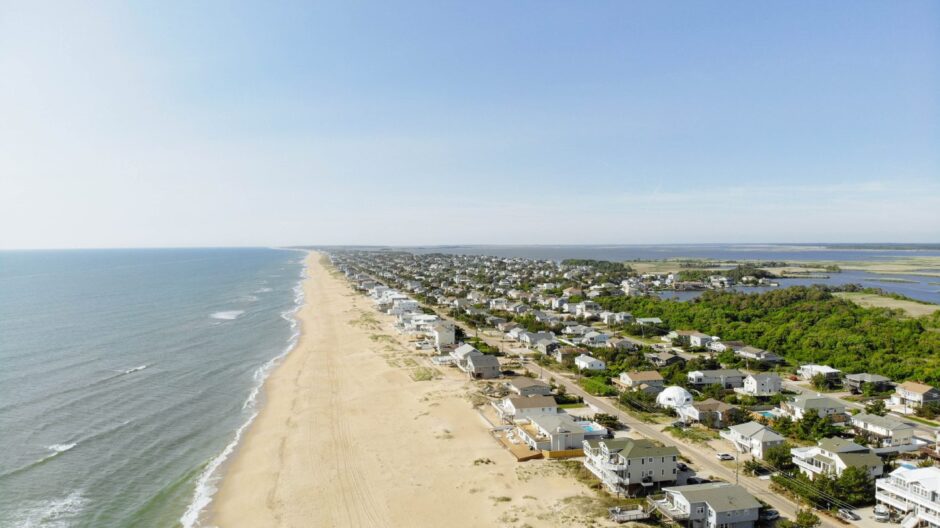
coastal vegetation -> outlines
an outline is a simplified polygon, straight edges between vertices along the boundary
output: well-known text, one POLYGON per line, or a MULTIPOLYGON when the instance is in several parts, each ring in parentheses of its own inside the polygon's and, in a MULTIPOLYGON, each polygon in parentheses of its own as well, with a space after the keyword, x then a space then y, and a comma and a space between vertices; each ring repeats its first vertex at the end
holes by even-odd
MULTIPOLYGON (((794 363, 825 363, 849 372, 868 372, 881 374, 897 380, 914 379, 930 382, 940 381, 940 317, 940 312, 917 318, 900 317, 901 312, 882 307, 863 307, 837 296, 826 286, 783 288, 760 294, 709 291, 693 301, 683 302, 653 297, 599 297, 595 299, 604 309, 642 314, 646 317, 660 317, 667 328, 694 329, 729 340, 738 340, 778 353, 794 363)), ((627 331, 641 330, 628 327, 627 331)))

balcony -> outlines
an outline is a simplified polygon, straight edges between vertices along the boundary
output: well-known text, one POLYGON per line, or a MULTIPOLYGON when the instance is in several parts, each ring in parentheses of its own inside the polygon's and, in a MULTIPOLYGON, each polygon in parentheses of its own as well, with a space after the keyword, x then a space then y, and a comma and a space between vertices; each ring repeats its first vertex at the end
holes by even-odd
POLYGON ((906 513, 913 507, 906 502, 906 501, 891 494, 877 491, 875 496, 877 501, 887 505, 899 511, 906 513))
POLYGON ((677 508, 666 499, 657 500, 652 497, 648 497, 648 502, 657 510, 674 521, 688 520, 690 516, 689 512, 677 508))
POLYGON ((804 459, 795 456, 791 459, 795 465, 808 471, 814 474, 828 473, 829 466, 816 463, 812 458, 804 459))

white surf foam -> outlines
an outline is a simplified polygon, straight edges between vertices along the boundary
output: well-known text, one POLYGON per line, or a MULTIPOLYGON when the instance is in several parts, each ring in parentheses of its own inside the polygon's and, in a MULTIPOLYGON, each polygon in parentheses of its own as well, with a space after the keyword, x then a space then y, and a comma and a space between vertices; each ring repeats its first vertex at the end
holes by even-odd
POLYGON ((64 497, 35 503, 30 505, 16 515, 15 526, 22 528, 65 528, 72 525, 74 518, 83 508, 87 501, 79 489, 64 497))
POLYGON ((243 404, 243 411, 251 411, 246 420, 236 431, 233 439, 217 456, 209 461, 196 483, 192 500, 179 521, 184 528, 195 528, 201 526, 200 518, 204 510, 211 502, 217 490, 217 484, 221 477, 219 470, 238 445, 244 432, 259 414, 255 407, 264 382, 273 368, 296 346, 300 333, 298 329, 299 323, 295 316, 304 303, 303 281, 307 276, 307 267, 304 263, 299 280, 294 289, 295 294, 294 298, 295 304, 293 308, 282 313, 282 317, 290 322, 293 331, 286 346, 280 354, 272 358, 259 367, 253 374, 255 383, 243 404))
POLYGON ((57 453, 61 453, 69 450, 77 446, 77 443, 69 443, 67 444, 55 444, 46 446, 46 448, 57 453))
POLYGON ((273 289, 269 287, 263 287, 254 291, 253 293, 268 293, 272 291, 273 291, 273 289))
POLYGON ((145 369, 149 366, 145 364, 140 366, 128 369, 123 372, 125 374, 130 374, 134 372, 140 371, 145 369))
POLYGON ((246 312, 243 310, 231 310, 229 311, 221 311, 213 313, 208 317, 221 320, 232 320, 236 319, 246 312))

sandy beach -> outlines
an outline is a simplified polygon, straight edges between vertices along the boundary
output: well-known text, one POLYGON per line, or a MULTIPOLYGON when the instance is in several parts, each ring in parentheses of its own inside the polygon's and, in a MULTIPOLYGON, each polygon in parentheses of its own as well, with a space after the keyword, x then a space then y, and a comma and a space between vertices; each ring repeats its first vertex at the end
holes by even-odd
POLYGON ((488 425, 467 400, 473 385, 453 372, 440 372, 436 380, 416 381, 413 374, 426 360, 408 349, 392 327, 392 318, 375 312, 367 298, 353 292, 341 276, 329 273, 318 254, 308 255, 309 277, 305 282, 306 305, 299 311, 303 334, 299 343, 265 383, 265 405, 229 464, 210 511, 210 524, 222 527, 467 526, 547 526, 587 524, 592 521, 593 491, 566 474, 559 464, 545 460, 520 464, 489 435, 488 425))

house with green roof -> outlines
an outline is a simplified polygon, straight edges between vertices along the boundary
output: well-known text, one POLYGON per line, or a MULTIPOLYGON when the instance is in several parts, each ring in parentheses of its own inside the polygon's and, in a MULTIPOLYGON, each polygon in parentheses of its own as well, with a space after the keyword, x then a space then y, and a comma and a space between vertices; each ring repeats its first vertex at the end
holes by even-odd
POLYGON ((882 475, 884 463, 880 457, 871 449, 840 438, 833 437, 819 440, 817 446, 795 448, 791 449, 792 460, 802 473, 811 478, 823 474, 838 477, 849 467, 855 467, 863 469, 872 479, 882 475))
POLYGON ((678 471, 677 467, 679 452, 675 446, 666 446, 647 439, 617 438, 613 439, 585 440, 583 446, 585 457, 583 462, 586 468, 599 478, 610 492, 632 496, 651 490, 665 483, 675 483, 678 471))

